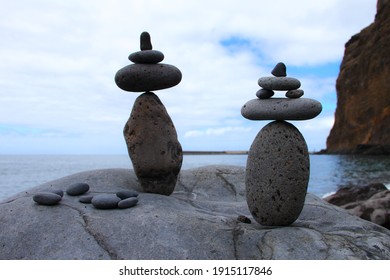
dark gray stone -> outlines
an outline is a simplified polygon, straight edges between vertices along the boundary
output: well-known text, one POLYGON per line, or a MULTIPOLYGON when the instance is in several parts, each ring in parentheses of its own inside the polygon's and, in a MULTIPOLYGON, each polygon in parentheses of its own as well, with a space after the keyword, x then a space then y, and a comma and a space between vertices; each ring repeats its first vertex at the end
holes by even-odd
POLYGON ((164 55, 162 52, 155 50, 144 50, 146 51, 141 51, 133 53, 129 55, 129 60, 135 63, 146 64, 155 64, 160 62, 163 61, 164 57, 164 55))
POLYGON ((122 200, 114 194, 102 194, 94 196, 91 202, 94 207, 98 209, 114 209, 118 207, 118 203, 122 200))
POLYGON ((259 132, 250 148, 248 155, 245 181, 246 185, 246 195, 249 209, 256 221, 263 225, 272 226, 286 226, 292 224, 299 216, 303 208, 309 179, 310 169, 309 155, 306 143, 303 137, 296 127, 291 124, 283 121, 275 121, 267 125, 259 132))
POLYGON ((180 83, 182 75, 179 69, 172 65, 160 63, 156 64, 133 64, 126 66, 118 71, 115 76, 115 81, 118 87, 125 91, 136 92, 142 92, 158 90, 169 88, 174 86, 180 83))
POLYGON ((127 208, 133 207, 138 203, 138 199, 135 197, 131 197, 120 201, 118 204, 118 208, 124 209, 127 208))
POLYGON ((62 197, 63 197, 64 193, 62 190, 58 189, 54 190, 50 190, 50 192, 52 192, 62 197))
POLYGON ((116 193, 116 194, 119 198, 123 200, 124 199, 126 199, 132 197, 136 197, 140 194, 138 192, 131 190, 127 190, 125 191, 121 191, 116 193))
POLYGON ((148 92, 141 95, 136 99, 129 119, 124 128, 124 135, 130 157, 136 174, 139 179, 144 191, 166 195, 170 195, 173 191, 175 187, 178 175, 180 171, 183 158, 182 148, 178 140, 176 130, 173 123, 164 106, 156 94, 148 92))
POLYGON ((152 50, 151 36, 150 35, 148 32, 142 32, 140 36, 140 47, 141 51, 148 50, 152 50))
POLYGON ((286 65, 284 63, 280 62, 274 67, 274 68, 271 72, 271 74, 277 77, 283 77, 287 76, 286 69, 286 65))
POLYGON ((76 196, 81 195, 89 191, 89 185, 85 183, 75 183, 71 185, 66 189, 66 193, 71 196, 76 196))
POLYGON ((79 199, 79 202, 87 204, 90 204, 91 203, 94 196, 92 195, 83 195, 85 196, 81 196, 79 199))
POLYGON ((256 96, 261 99, 267 99, 273 96, 274 95, 274 91, 271 90, 261 89, 256 92, 256 96))
POLYGON ((304 91, 300 89, 295 89, 297 90, 291 90, 287 91, 286 96, 286 97, 291 98, 299 98, 303 96, 304 95, 304 91))
POLYGON ((241 112, 242 116, 248 119, 253 120, 304 120, 311 119, 315 117, 321 113, 322 109, 321 103, 313 99, 305 98, 299 98, 295 99, 289 98, 270 98, 268 99, 254 99, 249 101, 241 108, 241 112))
POLYGON ((293 260, 390 259, 390 231, 382 227, 349 214, 346 210, 330 204, 311 194, 307 194, 304 208, 299 217, 292 226, 282 227, 262 226, 253 220, 248 208, 245 195, 245 167, 225 166, 217 165, 181 171, 175 192, 169 196, 146 193, 139 193, 140 203, 130 211, 124 210, 105 211, 85 206, 72 197, 65 196, 57 207, 39 207, 31 201, 33 194, 52 188, 60 188, 76 182, 85 182, 91 185, 96 193, 114 193, 125 190, 141 191, 141 187, 133 171, 128 169, 108 169, 83 172, 55 180, 0 201, 0 259, 13 260, 21 259, 28 260, 88 260, 111 259, 134 260, 221 260, 229 259, 256 260, 278 259, 293 260), (241 215, 251 218, 252 224, 243 223, 236 219, 241 215))
POLYGON ((57 204, 61 201, 62 197, 59 195, 52 192, 39 192, 33 196, 33 200, 37 203, 41 205, 51 206, 57 204))
POLYGON ((274 77, 270 76, 272 77, 263 77, 259 78, 258 82, 259 86, 265 89, 272 90, 289 90, 298 89, 301 85, 300 81, 297 79, 290 77, 274 77))

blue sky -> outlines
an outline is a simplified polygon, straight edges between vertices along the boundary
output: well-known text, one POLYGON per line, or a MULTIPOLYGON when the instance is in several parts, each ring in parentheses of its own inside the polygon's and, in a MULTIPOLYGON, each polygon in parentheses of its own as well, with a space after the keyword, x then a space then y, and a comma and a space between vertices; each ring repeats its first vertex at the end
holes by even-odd
MULTIPOLYGON (((151 35, 154 49, 162 51, 165 56, 163 63, 175 65, 183 73, 183 80, 176 87, 155 92, 163 102, 175 124, 183 150, 247 150, 258 132, 268 121, 250 121, 241 117, 240 108, 256 95, 258 78, 268 76, 276 63, 283 62, 287 65, 287 74, 300 80, 306 97, 319 100, 323 106, 323 112, 313 120, 294 122, 306 139, 310 152, 326 148, 326 139, 333 124, 336 105, 335 83, 344 51, 344 44, 354 35, 374 21, 377 1, 369 0, 290 1, 286 0, 209 1, 206 7, 203 1, 148 1, 115 0, 105 1, 26 1, 1 1, 0 14, 0 62, 0 154, 127 154, 122 131, 138 93, 124 92, 115 85, 114 78, 116 71, 129 64, 128 55, 139 50, 139 34, 147 30, 151 35)), ((285 93, 277 93, 281 98, 285 93)))

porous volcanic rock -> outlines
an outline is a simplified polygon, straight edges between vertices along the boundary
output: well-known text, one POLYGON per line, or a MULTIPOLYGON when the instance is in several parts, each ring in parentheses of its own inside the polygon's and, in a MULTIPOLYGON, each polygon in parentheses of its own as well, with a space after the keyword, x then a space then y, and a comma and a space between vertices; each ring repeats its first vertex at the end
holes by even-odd
POLYGON ((314 195, 308 194, 301 215, 291 226, 281 227, 263 226, 253 221, 245 199, 245 167, 223 166, 205 166, 205 167, 181 171, 174 193, 169 196, 143 192, 135 174, 130 169, 111 169, 87 171, 52 181, 9 198, 0 203, 0 259, 12 260, 17 259, 127 259, 180 259, 324 259, 390 259, 390 230, 359 218, 336 206, 327 203, 314 195), (80 203, 77 197, 65 195, 58 205, 52 206, 39 205, 32 200, 32 196, 38 192, 61 188, 76 182, 87 182, 91 187, 89 192, 93 195, 104 193, 115 193, 126 190, 134 190, 139 192, 137 206, 126 209, 100 210, 89 204, 80 203), (243 216, 249 219, 237 219, 243 216))
POLYGON ((327 153, 349 153, 372 154, 390 154, 390 85, 389 81, 390 71, 390 1, 378 0, 377 13, 373 23, 354 36, 346 43, 344 56, 340 68, 340 72, 336 82, 337 98, 337 106, 334 125, 327 140, 327 153))

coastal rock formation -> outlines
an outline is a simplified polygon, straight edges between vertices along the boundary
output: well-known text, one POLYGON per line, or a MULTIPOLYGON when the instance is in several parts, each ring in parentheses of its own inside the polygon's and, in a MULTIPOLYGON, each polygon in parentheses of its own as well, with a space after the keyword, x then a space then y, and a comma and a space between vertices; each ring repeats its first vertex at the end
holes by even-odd
POLYGON ((47 206, 39 205, 32 200, 32 196, 38 192, 60 189, 73 183, 84 182, 90 185, 89 194, 116 193, 127 190, 141 191, 142 189, 134 173, 127 169, 111 169, 88 171, 55 180, 9 198, 0 203, 0 259, 183 259, 390 259, 390 231, 382 227, 354 216, 339 207, 334 206, 311 194, 307 194, 305 204, 300 216, 291 226, 283 227, 263 226, 253 221, 246 202, 245 193, 245 168, 230 166, 207 166, 200 168, 181 171, 176 189, 172 195, 166 196, 150 193, 138 193, 138 205, 127 209, 100 210, 89 204, 81 204, 77 197, 65 195, 56 206, 47 206))
POLYGON ((361 218, 375 223, 387 228, 390 229, 390 190, 387 189, 386 186, 380 183, 376 183, 361 187, 345 187, 340 189, 334 194, 323 199, 328 202, 346 209, 348 212, 361 218))
POLYGON ((336 83, 337 97, 337 106, 334 125, 327 140, 327 153, 351 153, 374 154, 390 154, 390 85, 389 81, 390 71, 390 1, 378 0, 377 11, 374 23, 364 29, 359 33, 355 35, 346 43, 344 57, 340 67, 340 72, 336 83))

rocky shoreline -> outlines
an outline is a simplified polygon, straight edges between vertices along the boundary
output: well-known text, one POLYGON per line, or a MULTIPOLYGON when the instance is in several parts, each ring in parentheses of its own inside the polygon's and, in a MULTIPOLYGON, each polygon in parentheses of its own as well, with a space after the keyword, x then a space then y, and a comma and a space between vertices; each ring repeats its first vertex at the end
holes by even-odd
POLYGON ((245 167, 216 165, 181 171, 175 190, 170 196, 148 193, 144 193, 133 171, 128 169, 105 169, 82 172, 52 181, 16 195, 0 202, 0 218, 2 229, 0 233, 0 259, 184 259, 390 259, 390 230, 350 214, 343 208, 330 204, 311 194, 307 194, 304 207, 298 219, 291 226, 263 226, 257 223, 250 214, 245 197, 245 167), (91 187, 87 193, 94 196, 132 190, 138 193, 138 203, 133 207, 125 209, 99 209, 90 204, 80 203, 78 196, 70 196, 65 192, 61 201, 53 206, 40 205, 33 201, 33 196, 41 191, 65 190, 70 184, 85 182, 91 187))

